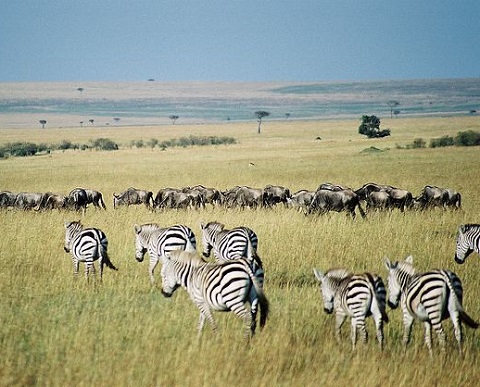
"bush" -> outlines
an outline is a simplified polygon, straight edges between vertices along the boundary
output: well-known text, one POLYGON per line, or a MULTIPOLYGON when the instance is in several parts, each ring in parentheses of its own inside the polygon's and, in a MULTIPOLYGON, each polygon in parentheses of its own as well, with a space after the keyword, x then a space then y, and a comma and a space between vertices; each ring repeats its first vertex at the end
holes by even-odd
POLYGON ((421 138, 418 138, 413 141, 412 146, 413 149, 424 148, 426 147, 426 141, 421 138))
POLYGON ((111 139, 105 138, 101 138, 94 140, 90 140, 91 145, 92 143, 92 148, 99 150, 118 150, 119 148, 117 144, 113 141, 111 139))
POLYGON ((365 135, 369 138, 380 138, 390 136, 390 129, 386 129, 380 130, 380 119, 374 115, 370 116, 364 114, 361 119, 362 122, 359 127, 358 130, 359 133, 365 135))
POLYGON ((36 144, 27 142, 17 142, 13 143, 9 143, 3 148, 3 152, 8 154, 12 156, 19 157, 32 156, 39 152, 39 148, 36 144))
POLYGON ((435 138, 430 140, 430 147, 433 148, 440 147, 453 146, 454 144, 454 138, 446 135, 439 138, 435 138))
POLYGON ((454 140, 455 145, 460 146, 475 146, 480 145, 480 134, 479 132, 475 132, 470 130, 471 131, 459 132, 458 133, 454 140))

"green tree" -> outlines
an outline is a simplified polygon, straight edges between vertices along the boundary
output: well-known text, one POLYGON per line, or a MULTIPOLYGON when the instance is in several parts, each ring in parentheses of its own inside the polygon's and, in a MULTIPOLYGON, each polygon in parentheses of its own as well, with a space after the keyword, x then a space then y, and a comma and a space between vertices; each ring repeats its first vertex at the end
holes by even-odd
POLYGON ((369 138, 379 138, 391 135, 390 134, 390 129, 386 129, 380 130, 380 119, 374 115, 369 116, 364 114, 361 119, 361 123, 358 129, 359 133, 365 135, 369 138))
POLYGON ((398 101, 394 100, 390 100, 389 102, 388 100, 388 105, 390 108, 391 118, 393 118, 394 110, 394 108, 400 105, 400 103, 398 101))
POLYGON ((261 132, 261 127, 262 119, 270 115, 270 113, 266 111, 256 111, 255 114, 258 120, 258 126, 257 133, 260 134, 261 132))

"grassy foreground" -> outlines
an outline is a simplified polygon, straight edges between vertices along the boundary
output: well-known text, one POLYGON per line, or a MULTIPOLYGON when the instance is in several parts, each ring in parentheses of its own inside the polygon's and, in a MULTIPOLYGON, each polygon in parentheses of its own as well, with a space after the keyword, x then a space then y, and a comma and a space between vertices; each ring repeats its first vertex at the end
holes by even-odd
POLYGON ((473 255, 462 267, 453 262, 456 229, 461 223, 480 222, 479 148, 395 149, 420 137, 426 140, 467 130, 480 130, 477 117, 385 120, 382 124, 392 129, 392 137, 371 141, 357 134, 358 121, 287 122, 264 122, 263 133, 257 136, 255 123, 216 125, 86 129, 0 130, 0 141, 59 142, 63 140, 80 141, 106 136, 125 146, 133 139, 166 139, 188 135, 235 136, 237 145, 166 149, 122 149, 112 152, 69 151, 34 157, 0 160, 0 190, 67 193, 77 185, 102 191, 108 206, 107 212, 88 209, 85 216, 61 212, 26 213, 12 210, 0 212, 0 385, 33 385, 124 386, 137 385, 238 386, 255 385, 276 386, 319 385, 466 386, 479 384, 479 332, 465 329, 464 358, 458 356, 450 322, 443 323, 447 333, 447 357, 441 357, 437 346, 432 360, 423 343, 423 327, 416 322, 410 347, 403 354, 401 311, 388 311, 391 321, 385 328, 385 349, 381 354, 374 339, 373 323, 369 321, 369 342, 352 353, 347 322, 343 329, 343 342, 336 344, 333 333, 334 317, 325 314, 311 268, 345 267, 358 272, 370 270, 387 278, 382 258, 401 259, 412 253, 419 271, 437 267, 454 270, 464 282, 464 307, 475 319, 480 320, 480 274, 478 256, 473 255), (271 315, 265 328, 246 346, 240 321, 230 313, 216 314, 220 332, 215 338, 207 325, 199 343, 196 338, 197 309, 180 288, 172 299, 163 298, 158 289, 150 289, 146 263, 135 262, 133 224, 152 222, 168 225, 181 222, 193 228, 201 250, 200 221, 218 220, 230 227, 247 224, 259 235, 259 252, 266 269, 265 292, 271 303, 271 315), (180 187, 198 184, 224 189, 243 184, 256 187, 279 183, 295 191, 302 188, 314 190, 322 182, 330 181, 357 188, 369 181, 403 187, 417 195, 426 183, 455 188, 463 194, 463 211, 441 212, 368 214, 367 220, 352 220, 340 213, 312 219, 290 209, 230 211, 223 210, 148 212, 143 206, 112 210, 112 194, 131 186, 154 191, 167 186, 180 187), (74 283, 70 257, 63 252, 64 221, 79 219, 86 225, 102 228, 109 238, 109 253, 119 272, 105 271, 103 285, 86 284, 82 276, 74 283))

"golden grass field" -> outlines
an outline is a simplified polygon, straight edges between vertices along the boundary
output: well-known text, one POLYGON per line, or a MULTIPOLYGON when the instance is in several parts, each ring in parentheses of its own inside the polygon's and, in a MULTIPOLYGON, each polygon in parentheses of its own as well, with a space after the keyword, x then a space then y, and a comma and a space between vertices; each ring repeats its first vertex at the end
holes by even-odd
POLYGON ((480 222, 479 147, 456 147, 429 149, 397 149, 418 138, 429 139, 468 130, 480 130, 478 117, 385 119, 381 124, 392 129, 391 137, 371 141, 357 134, 358 121, 264 121, 261 135, 257 135, 255 122, 175 126, 66 129, 0 129, 0 144, 16 141, 59 143, 64 139, 79 143, 105 136, 119 143, 121 150, 108 152, 71 150, 32 157, 0 160, 0 190, 67 193, 78 185, 102 191, 107 203, 107 212, 88 208, 86 216, 70 212, 25 212, 10 209, 0 212, 0 321, 0 385, 97 386, 225 386, 312 386, 316 385, 401 386, 477 386, 480 379, 480 332, 464 328, 464 358, 458 355, 450 321, 443 322, 447 335, 447 355, 443 358, 436 345, 431 359, 423 342, 423 326, 415 323, 411 344, 404 354, 401 341, 403 328, 400 310, 387 310, 391 321, 385 327, 385 350, 379 352, 371 320, 368 325, 369 341, 352 352, 349 321, 343 328, 342 343, 334 342, 334 316, 325 314, 312 268, 345 267, 355 272, 372 271, 386 279, 383 257, 399 261, 412 253, 417 269, 446 268, 456 272, 463 281, 465 310, 480 321, 480 261, 475 253, 461 267, 453 261, 456 231, 460 224, 480 222), (220 220, 228 226, 247 225, 259 235, 259 253, 265 265, 265 290, 272 312, 265 328, 246 346, 241 321, 231 313, 215 314, 220 332, 215 338, 208 324, 199 343, 196 338, 198 311, 182 288, 169 300, 162 296, 159 287, 152 289, 148 280, 147 262, 137 263, 134 257, 134 225, 153 221, 165 226, 182 222, 196 232, 199 252, 201 248, 200 221, 220 220), (229 210, 217 209, 151 212, 140 206, 113 210, 111 196, 131 186, 155 191, 166 186, 181 187, 198 184, 224 189, 237 185, 263 187, 268 184, 285 185, 292 190, 313 189, 327 181, 357 188, 369 181, 406 188, 416 196, 426 184, 455 188, 463 194, 463 211, 447 211, 370 213, 364 221, 336 213, 314 218, 282 207, 271 210, 229 210), (108 236, 110 258, 120 271, 105 270, 103 284, 87 284, 82 275, 74 282, 71 260, 63 250, 64 221, 80 219, 84 225, 102 228, 108 236), (189 135, 202 136, 212 135, 236 137, 238 145, 156 149, 127 147, 131 140, 168 139, 189 135), (362 152, 373 145, 381 152, 362 152))

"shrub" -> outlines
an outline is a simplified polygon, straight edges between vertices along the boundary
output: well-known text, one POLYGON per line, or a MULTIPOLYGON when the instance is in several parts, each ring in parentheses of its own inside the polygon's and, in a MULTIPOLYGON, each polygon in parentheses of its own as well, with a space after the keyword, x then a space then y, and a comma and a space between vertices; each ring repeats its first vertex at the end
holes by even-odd
POLYGON ((435 138, 430 140, 430 147, 433 148, 440 147, 453 146, 454 144, 454 138, 446 135, 439 138, 435 138))
POLYGON ((425 140, 421 138, 418 138, 414 140, 411 147, 414 149, 423 148, 427 147, 426 146, 426 142, 425 140))
POLYGON ((101 138, 94 140, 89 140, 92 145, 92 147, 98 150, 118 150, 119 148, 117 144, 113 141, 111 139, 105 138, 101 138))
POLYGON ((475 132, 470 130, 471 131, 459 132, 458 131, 457 135, 454 140, 455 145, 460 146, 475 146, 480 145, 480 134, 479 132, 475 132))
POLYGON ((380 119, 374 115, 371 116, 365 115, 361 119, 361 123, 358 129, 358 133, 365 135, 369 138, 380 138, 390 136, 390 129, 386 129, 380 130, 380 119))

